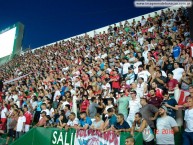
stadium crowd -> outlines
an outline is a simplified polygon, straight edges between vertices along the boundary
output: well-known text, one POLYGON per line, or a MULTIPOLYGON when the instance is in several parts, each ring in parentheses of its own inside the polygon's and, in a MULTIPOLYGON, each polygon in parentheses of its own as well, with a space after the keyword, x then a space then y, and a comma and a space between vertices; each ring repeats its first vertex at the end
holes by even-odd
MULTIPOLYGON (((22 78, 8 83, 2 84, 0 109, 1 111, 1 133, 8 133, 6 145, 11 137, 14 139, 19 137, 24 133, 28 132, 31 127, 56 127, 66 129, 70 128, 81 129, 95 129, 104 132, 109 130, 113 130, 118 134, 125 131, 129 131, 132 135, 136 132, 142 132, 143 136, 144 145, 154 145, 154 137, 157 144, 167 144, 174 145, 174 133, 179 132, 179 127, 176 121, 176 111, 181 107, 185 110, 184 120, 186 124, 183 136, 183 145, 193 145, 193 58, 191 52, 191 47, 193 43, 190 38, 188 13, 186 9, 182 7, 177 10, 172 10, 168 9, 159 15, 155 11, 155 16, 146 18, 142 16, 141 21, 125 22, 118 25, 109 26, 108 31, 99 33, 92 37, 86 34, 82 36, 74 38, 68 41, 62 41, 50 46, 43 47, 32 52, 28 52, 17 57, 0 68, 0 77, 5 82, 20 77, 22 78), (179 105, 174 96, 174 92, 177 88, 191 93, 186 99, 183 106, 177 106, 179 105)), ((131 138, 125 141, 129 145, 131 138)))

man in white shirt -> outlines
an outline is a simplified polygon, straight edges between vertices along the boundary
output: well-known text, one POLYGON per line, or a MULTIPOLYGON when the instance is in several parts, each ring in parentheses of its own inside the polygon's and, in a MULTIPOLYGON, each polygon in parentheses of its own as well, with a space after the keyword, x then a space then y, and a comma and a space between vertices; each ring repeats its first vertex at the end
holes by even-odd
POLYGON ((134 73, 137 74, 138 74, 138 66, 142 65, 142 62, 138 60, 140 59, 138 58, 139 57, 135 58, 135 61, 133 65, 134 69, 134 73))
POLYGON ((45 103, 42 103, 41 108, 42 109, 41 112, 42 114, 43 111, 46 112, 46 115, 50 115, 50 112, 48 108, 47 110, 47 107, 45 103))
POLYGON ((127 120, 127 121, 130 127, 131 126, 132 126, 133 123, 135 118, 135 113, 139 112, 141 107, 142 107, 140 103, 140 99, 135 96, 137 95, 136 90, 135 92, 134 90, 130 92, 131 96, 131 100, 129 102, 129 114, 127 120))
POLYGON ((148 89, 147 88, 148 84, 144 82, 144 80, 141 76, 139 79, 138 77, 137 88, 136 86, 137 97, 141 98, 145 96, 146 94, 147 96, 147 91, 148 89))
POLYGON ((143 53, 142 54, 143 58, 144 56, 144 63, 147 64, 149 60, 148 59, 148 55, 149 49, 148 51, 148 46, 145 46, 144 49, 143 53))
POLYGON ((193 99, 190 95, 187 100, 188 109, 186 109, 184 118, 185 122, 185 129, 183 135, 183 145, 192 145, 193 143, 193 99))
POLYGON ((16 131, 16 138, 20 138, 25 130, 25 125, 26 119, 22 110, 20 110, 19 113, 19 117, 17 122, 16 131))
POLYGON ((77 117, 76 119, 76 116, 74 112, 71 112, 69 116, 69 119, 65 128, 67 129, 70 128, 75 128, 79 125, 79 121, 77 117))
POLYGON ((124 63, 122 65, 122 72, 124 79, 126 77, 128 72, 128 68, 130 67, 130 64, 127 59, 124 59, 124 63))
POLYGON ((182 73, 184 72, 184 69, 179 67, 179 64, 176 62, 174 62, 174 68, 176 68, 172 71, 174 75, 173 74, 173 78, 177 80, 179 83, 182 77, 182 73))
POLYGON ((142 65, 139 65, 138 68, 138 77, 136 78, 143 78, 144 79, 144 83, 145 81, 146 83, 149 82, 150 78, 151 80, 151 74, 146 70, 144 70, 142 65))
POLYGON ((103 96, 104 97, 106 97, 111 91, 111 87, 109 83, 108 84, 107 80, 103 80, 102 90, 103 96))
POLYGON ((159 115, 162 116, 157 119, 156 128, 157 126, 156 135, 156 143, 159 145, 175 145, 174 136, 174 134, 178 132, 179 131, 177 123, 174 119, 174 118, 171 117, 167 115, 167 107, 163 105, 159 109, 159 115))

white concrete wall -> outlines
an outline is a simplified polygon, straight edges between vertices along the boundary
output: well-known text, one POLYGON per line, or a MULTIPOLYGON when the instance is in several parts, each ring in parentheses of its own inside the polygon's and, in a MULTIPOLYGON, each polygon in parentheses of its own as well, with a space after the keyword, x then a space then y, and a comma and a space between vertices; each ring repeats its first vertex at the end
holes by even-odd
MULTIPOLYGON (((167 11, 166 10, 169 8, 164 8, 166 9, 163 9, 156 11, 136 17, 134 18, 131 18, 127 20, 129 23, 132 23, 133 19, 135 19, 136 23, 137 21, 141 21, 141 17, 144 16, 145 18, 149 18, 148 17, 149 14, 152 18, 153 16, 154 18, 155 12, 157 12, 158 15, 161 14, 161 10, 167 11)), ((110 25, 103 27, 98 29, 87 32, 86 32, 89 36, 93 37, 95 32, 96 35, 97 34, 100 32, 104 32, 103 31, 107 32, 107 28, 108 29, 110 25)), ((84 33, 82 34, 81 34, 68 38, 61 40, 45 45, 42 46, 34 49, 31 51, 34 51, 35 49, 39 49, 45 46, 49 46, 55 44, 57 42, 63 41, 70 40, 70 39, 78 36, 79 38, 79 36, 83 36, 86 34, 84 33)), ((169 6, 170 10, 174 10, 174 9, 176 10, 180 7, 178 6, 172 6, 174 7, 170 7, 169 6)), ((125 20, 124 20, 122 21, 121 22, 122 24, 124 24, 125 20)), ((118 23, 115 23, 118 27, 120 22, 119 23, 118 21, 118 23)), ((115 25, 113 24, 111 24, 111 26, 115 25)))

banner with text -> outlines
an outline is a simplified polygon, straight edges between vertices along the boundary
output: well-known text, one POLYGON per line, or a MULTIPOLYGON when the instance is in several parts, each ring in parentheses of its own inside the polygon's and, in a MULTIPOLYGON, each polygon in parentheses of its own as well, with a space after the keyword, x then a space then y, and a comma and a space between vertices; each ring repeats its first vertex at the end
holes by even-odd
POLYGON ((89 129, 91 130, 79 130, 76 132, 75 145, 120 145, 120 136, 117 136, 114 132, 110 131, 102 133, 102 132, 97 130, 93 130, 89 129))

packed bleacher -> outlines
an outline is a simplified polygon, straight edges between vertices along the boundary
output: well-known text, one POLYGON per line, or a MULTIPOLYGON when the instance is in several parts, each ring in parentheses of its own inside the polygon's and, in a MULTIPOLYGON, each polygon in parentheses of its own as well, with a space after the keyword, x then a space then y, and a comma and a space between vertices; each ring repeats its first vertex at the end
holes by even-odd
POLYGON ((111 130, 116 132, 117 136, 121 132, 143 132, 143 137, 144 145, 153 145, 155 138, 157 144, 169 144, 174 145, 174 134, 179 131, 180 126, 177 122, 177 117, 176 112, 181 109, 185 112, 181 119, 185 121, 183 136, 183 145, 193 145, 193 58, 191 52, 191 47, 193 43, 190 38, 189 25, 189 19, 187 9, 182 7, 177 10, 172 10, 168 9, 152 17, 146 18, 142 16, 141 21, 125 22, 118 25, 109 26, 108 31, 99 33, 92 37, 87 34, 83 36, 72 38, 71 40, 59 42, 53 45, 25 53, 0 67, 0 80, 2 80, 1 99, 0 107, 1 113, 1 134, 7 134, 7 145, 10 138, 16 139, 29 131, 31 127, 56 127, 62 129, 74 128, 78 130, 94 129, 103 132, 111 130), (177 100, 175 97, 176 90, 184 91, 186 95, 177 100), (169 130, 170 133, 165 134, 160 130, 169 130))

